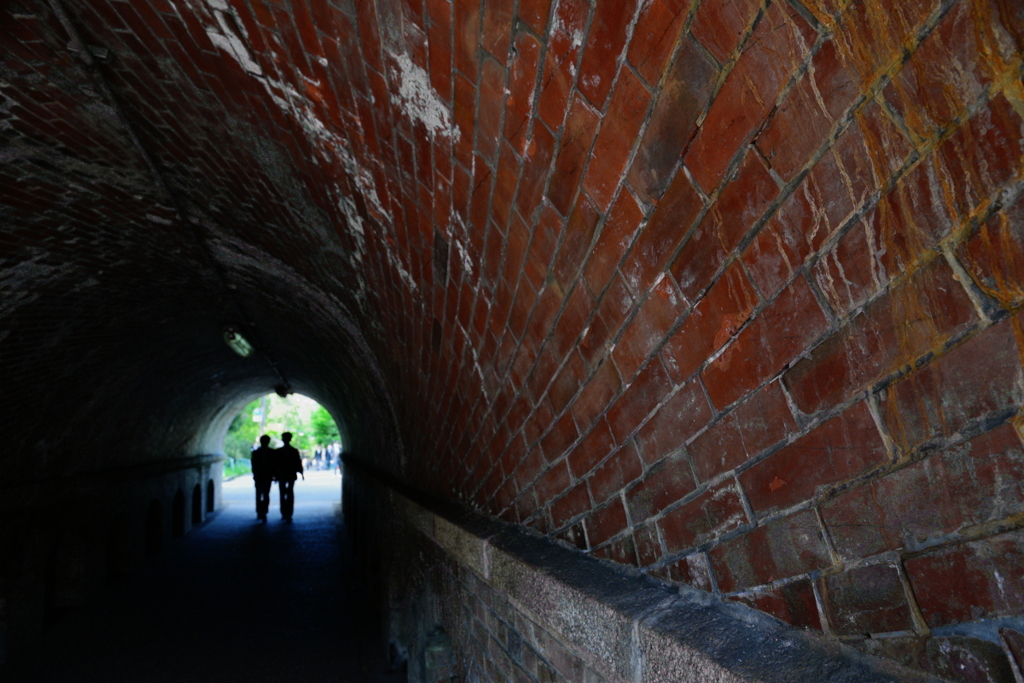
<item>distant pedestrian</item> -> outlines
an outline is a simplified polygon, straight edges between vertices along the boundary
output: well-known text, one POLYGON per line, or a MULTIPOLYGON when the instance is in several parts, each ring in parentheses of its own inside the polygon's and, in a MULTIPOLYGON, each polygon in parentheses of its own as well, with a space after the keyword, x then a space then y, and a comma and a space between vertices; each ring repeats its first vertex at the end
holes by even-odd
POLYGON ((285 432, 281 436, 284 445, 274 451, 276 467, 275 472, 279 485, 281 515, 285 521, 291 521, 294 508, 294 485, 296 478, 296 474, 302 474, 304 479, 302 460, 299 451, 290 444, 293 435, 289 432, 285 432))
POLYGON ((270 439, 269 435, 262 435, 260 439, 260 446, 251 453, 251 465, 256 491, 256 509, 258 520, 266 522, 269 508, 270 492, 274 475, 275 450, 269 447, 270 439))

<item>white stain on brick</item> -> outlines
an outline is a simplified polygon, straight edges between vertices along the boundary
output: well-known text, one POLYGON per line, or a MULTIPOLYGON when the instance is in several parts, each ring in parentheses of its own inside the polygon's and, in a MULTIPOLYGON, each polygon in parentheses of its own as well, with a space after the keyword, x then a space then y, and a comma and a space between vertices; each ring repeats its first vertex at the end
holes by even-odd
MULTIPOLYGON (((204 29, 212 42, 237 61, 247 73, 261 83, 272 101, 290 118, 298 123, 317 148, 321 158, 328 163, 339 163, 354 182, 372 218, 386 230, 394 231, 392 217, 379 198, 372 173, 360 164, 350 149, 348 141, 330 129, 319 116, 310 101, 289 84, 272 78, 263 72, 250 52, 246 42, 236 33, 236 29, 245 33, 241 20, 224 0, 188 0, 197 18, 204 21, 204 29)), ((432 134, 443 132, 449 134, 451 126, 447 110, 430 88, 426 73, 407 59, 399 61, 402 84, 399 95, 406 111, 425 125, 432 134)), ((365 228, 352 200, 343 196, 339 206, 346 218, 359 247, 357 259, 361 265, 365 251, 365 228)), ((387 259, 405 285, 414 292, 418 289, 416 282, 404 266, 399 256, 389 249, 384 249, 387 259)), ((305 80, 316 83, 304 75, 305 80)))
POLYGON ((432 135, 446 135, 457 141, 459 137, 459 131, 452 125, 450 111, 431 86, 429 76, 426 71, 417 65, 405 54, 394 57, 398 67, 397 79, 399 84, 398 92, 391 95, 392 103, 402 107, 403 111, 413 120, 420 121, 432 135))
POLYGON ((578 48, 583 45, 584 34, 582 30, 576 29, 570 34, 557 11, 552 22, 551 33, 552 37, 561 37, 570 40, 570 50, 578 48))

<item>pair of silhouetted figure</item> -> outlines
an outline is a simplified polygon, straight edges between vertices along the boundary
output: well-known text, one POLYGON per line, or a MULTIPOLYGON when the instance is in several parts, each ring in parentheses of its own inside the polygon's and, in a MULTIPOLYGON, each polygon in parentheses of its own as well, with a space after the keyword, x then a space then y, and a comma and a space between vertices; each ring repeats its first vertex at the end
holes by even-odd
POLYGON ((278 481, 280 497, 280 509, 284 521, 291 521, 294 508, 294 484, 298 474, 303 474, 303 467, 299 451, 289 444, 293 436, 289 431, 282 434, 283 447, 277 449, 269 448, 270 438, 267 434, 260 437, 261 446, 251 453, 251 464, 256 490, 256 508, 258 519, 266 523, 269 507, 272 481, 278 481))

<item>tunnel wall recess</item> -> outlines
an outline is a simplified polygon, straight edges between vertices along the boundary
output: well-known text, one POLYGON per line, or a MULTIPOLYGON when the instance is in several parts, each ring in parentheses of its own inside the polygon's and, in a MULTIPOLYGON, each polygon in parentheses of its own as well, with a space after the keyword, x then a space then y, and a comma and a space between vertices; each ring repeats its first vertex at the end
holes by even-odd
MULTIPOLYGON (((96 472, 214 455, 234 405, 279 386, 314 397, 344 425, 353 456, 399 481, 665 586, 696 589, 853 648, 953 680, 1011 677, 1024 649, 1024 446, 1024 4, 1010 0, 142 0, 17 0, 0 5, 0 433, 10 440, 0 454, 4 487, 54 486, 96 472), (222 341, 225 326, 237 326, 257 349, 250 359, 234 355, 222 341)), ((0 528, 32 542, 34 526, 15 516, 0 528)))
POLYGON ((220 499, 222 462, 218 456, 190 458, 131 468, 107 470, 61 480, 4 487, 0 507, 0 595, 3 607, 0 628, 0 663, 13 656, 42 634, 48 624, 63 611, 92 604, 109 581, 138 570, 149 557, 159 555, 175 537, 181 536, 205 522, 220 499), (183 492, 197 488, 210 492, 210 509, 202 496, 186 501, 177 520, 173 515, 175 504, 183 492))

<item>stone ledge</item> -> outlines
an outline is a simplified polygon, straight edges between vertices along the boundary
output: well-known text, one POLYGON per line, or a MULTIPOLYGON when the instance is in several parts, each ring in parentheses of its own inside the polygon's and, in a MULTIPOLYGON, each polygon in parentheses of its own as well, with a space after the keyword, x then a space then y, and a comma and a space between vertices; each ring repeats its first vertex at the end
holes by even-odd
POLYGON ((479 515, 461 506, 435 500, 369 471, 365 466, 347 459, 345 464, 386 490, 390 501, 408 524, 433 540, 456 562, 464 566, 523 612, 558 635, 561 641, 598 673, 610 680, 638 683, 666 683, 693 680, 721 683, 746 681, 787 682, 935 681, 939 680, 862 654, 835 642, 790 627, 756 610, 689 588, 676 589, 645 576, 639 576, 528 533, 518 527, 479 515))

